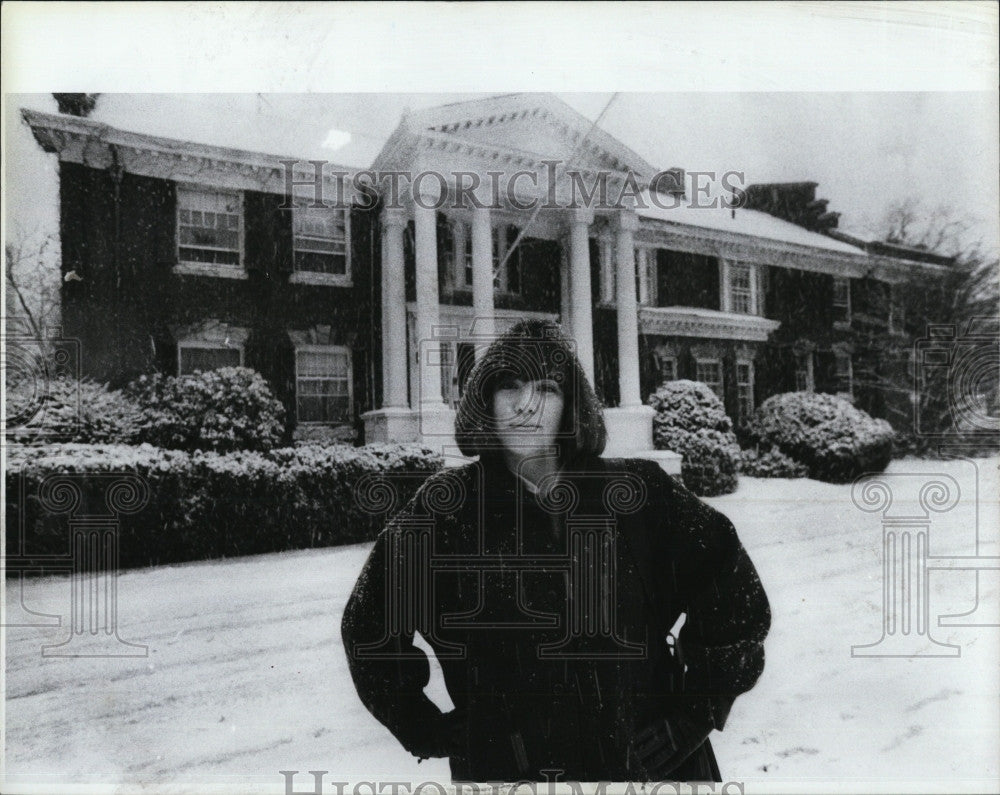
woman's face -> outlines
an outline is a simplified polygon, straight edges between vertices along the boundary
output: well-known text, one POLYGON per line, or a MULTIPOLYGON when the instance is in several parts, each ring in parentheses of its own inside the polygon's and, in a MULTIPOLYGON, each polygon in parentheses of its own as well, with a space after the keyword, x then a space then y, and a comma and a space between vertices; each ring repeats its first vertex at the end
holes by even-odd
POLYGON ((549 378, 528 381, 512 376, 502 377, 494 394, 493 403, 493 414, 498 439, 508 451, 520 457, 533 454, 555 444, 562 420, 564 401, 563 391, 557 382, 549 378))

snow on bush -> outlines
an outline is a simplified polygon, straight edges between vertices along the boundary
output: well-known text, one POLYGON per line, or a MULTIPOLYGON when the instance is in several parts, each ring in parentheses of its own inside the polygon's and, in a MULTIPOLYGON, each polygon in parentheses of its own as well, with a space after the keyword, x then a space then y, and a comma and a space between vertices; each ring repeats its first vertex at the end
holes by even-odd
POLYGON ((392 508, 404 505, 427 476, 441 468, 442 458, 429 449, 411 445, 380 445, 374 450, 339 445, 228 452, 168 450, 151 446, 59 444, 33 447, 9 446, 6 479, 8 544, 16 544, 19 527, 24 526, 28 556, 65 555, 68 548, 67 517, 45 510, 39 500, 39 485, 51 475, 68 474, 83 489, 84 505, 103 505, 108 472, 125 472, 137 474, 147 485, 149 501, 139 513, 118 516, 120 525, 119 546, 122 566, 129 567, 359 542, 373 538, 389 519, 392 508), (373 506, 357 496, 371 489, 371 477, 386 475, 398 497, 390 503, 373 506))
POLYGON ((653 423, 654 446, 658 449, 669 449, 682 455, 682 480, 687 487, 700 496, 712 496, 729 493, 736 490, 739 450, 732 423, 717 395, 703 383, 686 380, 664 382, 650 398, 649 402, 656 412, 653 423))
POLYGON ((138 435, 141 419, 140 408, 123 393, 89 379, 60 377, 41 383, 27 379, 9 382, 7 386, 8 416, 13 414, 11 407, 25 407, 27 415, 22 423, 7 429, 7 441, 22 444, 63 442, 96 444, 115 443, 126 444, 135 441, 138 435))
POLYGON ((143 376, 129 385, 128 390, 143 410, 138 439, 160 447, 187 450, 211 450, 219 452, 242 450, 267 451, 280 442, 284 429, 284 407, 274 396, 264 378, 254 370, 242 367, 227 367, 175 377, 156 374, 143 376))
POLYGON ((894 431, 887 421, 874 418, 842 398, 829 394, 806 392, 796 392, 776 395, 766 400, 755 412, 747 428, 748 439, 760 447, 773 447, 806 466, 809 477, 835 483, 849 482, 865 472, 883 471, 891 459, 894 431))
POLYGON ((808 473, 807 468, 802 464, 790 458, 779 450, 771 449, 759 453, 756 449, 748 449, 741 452, 740 463, 740 472, 750 477, 765 478, 804 478, 808 473))

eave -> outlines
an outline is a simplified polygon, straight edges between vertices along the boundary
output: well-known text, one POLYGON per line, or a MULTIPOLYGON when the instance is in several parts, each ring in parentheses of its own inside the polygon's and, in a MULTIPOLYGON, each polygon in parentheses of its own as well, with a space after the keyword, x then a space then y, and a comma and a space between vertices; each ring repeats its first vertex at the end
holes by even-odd
POLYGON ((949 268, 938 265, 870 254, 859 249, 857 254, 832 252, 809 246, 750 235, 653 219, 642 218, 636 238, 638 242, 663 248, 752 263, 810 271, 852 278, 869 277, 888 282, 900 282, 912 276, 914 268, 935 276, 947 273, 949 268))
MULTIPOLYGON (((253 190, 282 194, 286 192, 286 165, 281 161, 296 161, 293 176, 295 181, 311 181, 315 172, 307 159, 290 156, 281 156, 187 141, 127 131, 89 119, 22 109, 21 114, 42 150, 59 156, 60 162, 78 163, 93 168, 106 169, 116 165, 128 173, 223 188, 253 190)), ((323 169, 325 183, 330 186, 331 201, 336 195, 334 185, 338 178, 345 183, 345 199, 353 197, 352 180, 359 169, 327 163, 323 169)))

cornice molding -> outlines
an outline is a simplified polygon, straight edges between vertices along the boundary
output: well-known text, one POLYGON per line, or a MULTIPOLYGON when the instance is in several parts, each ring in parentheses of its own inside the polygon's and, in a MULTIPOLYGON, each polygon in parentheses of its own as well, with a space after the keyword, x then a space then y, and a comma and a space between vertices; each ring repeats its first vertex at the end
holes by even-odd
MULTIPOLYGON (((295 181, 312 181, 314 174, 308 160, 291 156, 286 157, 130 132, 88 119, 22 109, 21 113, 39 145, 46 152, 57 154, 61 162, 71 162, 105 170, 116 165, 128 173, 223 188, 253 190, 285 195, 286 182, 284 161, 293 160, 304 165, 296 167, 293 173, 295 181)), ((344 174, 344 198, 352 197, 352 177, 360 170, 327 163, 324 168, 324 183, 330 187, 330 202, 337 196, 335 173, 344 174)))
MULTIPOLYGON (((600 167, 623 172, 630 170, 641 180, 649 180, 658 170, 622 142, 602 129, 554 95, 548 93, 530 94, 523 93, 491 97, 443 106, 413 113, 406 119, 412 128, 441 134, 451 137, 461 137, 464 130, 480 130, 502 127, 514 123, 538 123, 551 129, 579 155, 598 162, 600 167), (586 146, 578 147, 586 135, 586 146)), ((545 157, 536 153, 527 153, 537 157, 545 157)))
POLYGON ((873 264, 871 258, 861 252, 856 255, 827 252, 820 249, 744 234, 642 218, 636 242, 658 247, 745 262, 807 270, 858 278, 870 270, 873 264))
POLYGON ((870 254, 860 251, 856 254, 831 252, 809 246, 745 234, 640 217, 640 226, 636 236, 636 244, 711 256, 729 260, 803 270, 853 278, 872 277, 883 281, 896 282, 906 280, 916 268, 929 275, 941 275, 949 272, 947 267, 928 263, 870 254))
POLYGON ((639 327, 642 334, 736 340, 751 342, 764 342, 780 325, 780 321, 755 316, 684 307, 656 307, 640 306, 639 311, 639 327))

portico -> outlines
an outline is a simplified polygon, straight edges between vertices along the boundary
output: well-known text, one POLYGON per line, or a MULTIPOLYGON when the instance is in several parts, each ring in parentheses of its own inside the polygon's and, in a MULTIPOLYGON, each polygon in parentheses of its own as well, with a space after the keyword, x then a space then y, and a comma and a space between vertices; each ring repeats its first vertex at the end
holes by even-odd
MULTIPOLYGON (((653 454, 652 409, 642 404, 639 381, 639 325, 634 248, 638 217, 631 208, 596 211, 588 207, 549 207, 528 212, 503 203, 499 207, 459 205, 456 185, 447 185, 445 194, 436 179, 422 179, 403 206, 383 209, 381 219, 383 405, 363 415, 366 441, 416 441, 444 450, 457 449, 452 433, 455 405, 472 361, 500 333, 522 317, 544 317, 561 322, 574 343, 586 376, 593 382, 595 375, 591 238, 603 230, 614 235, 616 298, 618 315, 619 405, 605 410, 609 434, 608 455, 653 454), (549 279, 556 287, 552 296, 512 295, 502 284, 512 282, 514 262, 524 270, 516 276, 528 293, 535 278, 549 279), (546 242, 559 255, 537 260, 518 254, 518 246, 527 249, 546 242), (456 229, 448 251, 440 250, 439 224, 441 216, 456 229), (406 238, 412 230, 412 300, 407 301, 406 238), (449 285, 448 267, 459 273, 471 265, 471 284, 449 285), (508 229, 519 229, 518 238, 499 244, 508 229)), ((514 203, 545 202, 545 195, 521 197, 514 203)), ((673 463, 673 455, 657 454, 673 463)))

